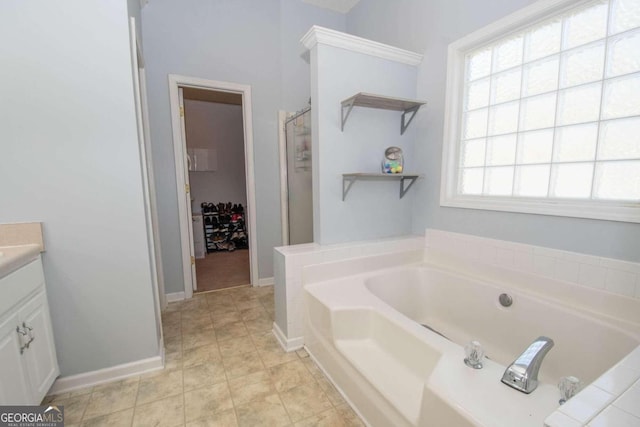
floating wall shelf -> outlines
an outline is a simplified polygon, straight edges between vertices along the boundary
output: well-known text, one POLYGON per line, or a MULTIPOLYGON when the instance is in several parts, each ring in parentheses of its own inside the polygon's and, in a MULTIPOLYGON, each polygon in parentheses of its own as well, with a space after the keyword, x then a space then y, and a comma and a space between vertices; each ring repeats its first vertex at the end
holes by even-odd
POLYGON ((418 110, 421 106, 426 104, 426 102, 414 100, 376 95, 361 92, 341 102, 341 130, 343 131, 346 122, 354 106, 370 108, 381 109, 396 111, 402 111, 401 122, 401 135, 403 134, 415 116, 418 110), (410 115, 407 120, 408 113, 410 115))
POLYGON ((342 200, 344 201, 354 182, 358 180, 373 180, 377 179, 386 180, 400 180, 400 199, 402 198, 421 175, 401 174, 370 173, 348 173, 343 175, 343 191, 342 200), (405 182, 409 183, 405 187, 405 182))

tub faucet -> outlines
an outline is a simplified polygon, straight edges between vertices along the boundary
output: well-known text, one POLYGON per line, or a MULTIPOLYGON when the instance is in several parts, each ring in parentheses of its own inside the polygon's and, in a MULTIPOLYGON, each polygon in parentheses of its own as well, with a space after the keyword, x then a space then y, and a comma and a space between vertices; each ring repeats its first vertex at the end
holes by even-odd
POLYGON ((553 340, 547 337, 539 336, 505 371, 502 378, 503 383, 522 392, 529 394, 537 388, 538 382, 538 373, 545 356, 554 345, 553 340))

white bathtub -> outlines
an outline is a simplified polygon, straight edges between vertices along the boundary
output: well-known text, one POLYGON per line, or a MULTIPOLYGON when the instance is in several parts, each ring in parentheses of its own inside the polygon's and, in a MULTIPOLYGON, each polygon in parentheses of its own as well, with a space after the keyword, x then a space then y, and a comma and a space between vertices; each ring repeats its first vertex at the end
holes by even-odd
POLYGON ((543 426, 545 418, 558 407, 559 394, 556 385, 561 376, 576 375, 586 384, 592 382, 640 344, 640 317, 637 300, 623 299, 609 303, 606 293, 601 300, 590 289, 574 298, 566 298, 581 290, 566 288, 567 284, 543 283, 536 289, 548 291, 548 295, 536 294, 522 286, 531 276, 508 287, 503 280, 485 281, 432 265, 420 264, 319 281, 305 285, 305 344, 307 349, 365 420, 373 426, 465 426, 508 427, 543 426), (529 396, 501 383, 503 371, 534 339, 542 335, 552 338, 556 343, 542 363, 539 387, 529 396), (482 342, 488 357, 482 370, 474 370, 464 365, 464 344, 473 339, 482 342), (504 291, 513 297, 513 306, 506 308, 499 305, 498 296, 504 291), (606 310, 608 303, 631 315, 619 317, 606 310), (445 338, 425 328, 422 323, 440 332, 445 338))

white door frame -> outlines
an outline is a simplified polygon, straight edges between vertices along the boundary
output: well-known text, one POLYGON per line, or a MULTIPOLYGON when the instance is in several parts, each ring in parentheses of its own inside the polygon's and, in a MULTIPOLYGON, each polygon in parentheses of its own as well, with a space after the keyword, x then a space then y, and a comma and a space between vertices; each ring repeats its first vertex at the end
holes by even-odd
POLYGON ((176 186, 178 197, 178 209, 180 224, 181 247, 185 298, 191 298, 193 294, 192 284, 193 280, 191 265, 191 256, 193 242, 188 229, 191 224, 191 207, 186 178, 187 165, 186 142, 182 139, 179 100, 179 87, 186 87, 242 94, 246 185, 250 264, 250 281, 252 286, 258 286, 258 272, 256 222, 255 181, 254 167, 251 87, 248 85, 210 80, 173 74, 169 74, 168 78, 176 175, 176 186))

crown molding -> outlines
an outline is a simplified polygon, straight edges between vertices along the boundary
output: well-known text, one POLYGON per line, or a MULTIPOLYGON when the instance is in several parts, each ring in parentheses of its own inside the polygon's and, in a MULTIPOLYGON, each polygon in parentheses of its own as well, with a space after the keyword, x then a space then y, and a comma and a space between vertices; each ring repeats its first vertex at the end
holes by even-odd
POLYGON ((306 48, 310 50, 318 44, 323 44, 373 56, 409 65, 416 66, 422 62, 423 55, 370 40, 315 25, 302 37, 301 42, 306 48))

